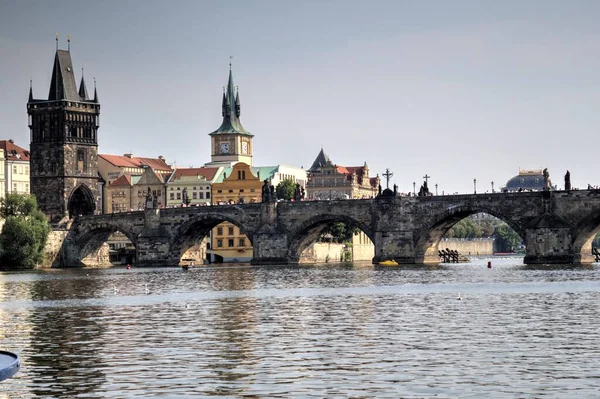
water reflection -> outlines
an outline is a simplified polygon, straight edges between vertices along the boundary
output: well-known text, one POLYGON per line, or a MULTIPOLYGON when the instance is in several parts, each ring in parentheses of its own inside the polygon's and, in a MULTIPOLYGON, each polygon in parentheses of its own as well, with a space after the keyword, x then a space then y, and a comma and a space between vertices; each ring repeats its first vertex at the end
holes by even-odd
POLYGON ((10 392, 12 397, 179 397, 183 396, 276 397, 538 397, 542 396, 595 397, 600 345, 596 334, 600 327, 600 272, 597 266, 582 268, 527 268, 518 261, 494 259, 493 269, 486 268, 487 258, 468 265, 384 268, 367 265, 325 265, 314 267, 270 268, 244 266, 208 267, 185 271, 177 269, 136 269, 70 270, 29 273, 0 274, 0 347, 20 352, 24 365, 16 377, 0 385, 0 395, 10 392), (462 292, 463 301, 456 301, 456 292, 462 292))

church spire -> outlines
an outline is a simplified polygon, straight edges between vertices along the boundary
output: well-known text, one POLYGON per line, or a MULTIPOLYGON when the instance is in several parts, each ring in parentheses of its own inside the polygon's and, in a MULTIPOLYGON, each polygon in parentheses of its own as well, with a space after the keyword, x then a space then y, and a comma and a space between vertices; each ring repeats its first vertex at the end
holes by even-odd
POLYGON ((222 102, 222 111, 223 121, 219 129, 211 133, 211 135, 223 133, 235 133, 253 136, 249 132, 244 129, 239 119, 240 115, 240 105, 239 92, 236 93, 236 87, 234 84, 230 60, 230 67, 227 86, 224 90, 222 102))
POLYGON ((29 98, 29 102, 33 101, 32 86, 32 81, 30 78, 30 83, 29 98))

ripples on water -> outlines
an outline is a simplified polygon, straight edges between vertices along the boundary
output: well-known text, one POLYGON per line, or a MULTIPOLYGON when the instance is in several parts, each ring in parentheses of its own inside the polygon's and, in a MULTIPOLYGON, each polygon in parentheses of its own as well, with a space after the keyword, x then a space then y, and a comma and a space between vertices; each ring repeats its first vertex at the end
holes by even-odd
POLYGON ((55 270, 0 274, 0 349, 20 353, 23 364, 17 376, 0 384, 0 398, 185 397, 369 397, 412 398, 435 397, 530 397, 597 398, 600 387, 600 270, 597 266, 574 268, 522 266, 522 259, 493 259, 494 268, 486 269, 487 258, 468 264, 432 267, 374 267, 370 265, 332 265, 280 268, 227 266, 198 268, 187 272, 173 268, 137 269, 55 270), (464 300, 456 300, 459 291, 464 300))

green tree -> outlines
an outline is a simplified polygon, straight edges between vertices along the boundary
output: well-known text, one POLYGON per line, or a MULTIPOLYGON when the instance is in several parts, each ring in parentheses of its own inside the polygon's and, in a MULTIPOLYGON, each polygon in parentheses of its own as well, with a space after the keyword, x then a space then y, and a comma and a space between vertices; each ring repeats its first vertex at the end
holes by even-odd
POLYGON ((356 227, 346 224, 342 222, 336 222, 327 227, 323 232, 321 236, 321 241, 329 241, 328 236, 333 237, 330 239, 334 242, 340 243, 351 242, 354 234, 359 232, 361 230, 356 227))
POLYGON ((503 223, 501 225, 497 226, 494 235, 497 241, 500 250, 507 251, 513 251, 518 245, 522 243, 522 238, 511 228, 507 224, 503 223))
POLYGON ((278 199, 290 200, 294 198, 294 196, 296 185, 293 180, 287 179, 282 181, 277 185, 276 190, 276 195, 278 199))
POLYGON ((9 194, 0 202, 0 216, 6 220, 0 234, 0 252, 1 264, 13 268, 33 268, 43 260, 44 249, 50 230, 45 215, 38 209, 35 197, 29 195, 9 194))

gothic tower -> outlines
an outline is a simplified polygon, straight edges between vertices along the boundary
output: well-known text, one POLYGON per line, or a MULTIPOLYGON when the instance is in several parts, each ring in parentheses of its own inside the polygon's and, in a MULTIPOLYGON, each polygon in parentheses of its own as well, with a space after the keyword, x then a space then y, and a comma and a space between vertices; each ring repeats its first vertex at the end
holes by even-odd
POLYGON ((230 166, 238 162, 243 162, 251 166, 253 157, 252 154, 253 149, 252 142, 253 135, 244 129, 240 121, 240 103, 239 90, 234 86, 231 68, 230 64, 229 78, 227 86, 223 93, 222 104, 222 111, 223 121, 219 129, 211 133, 211 162, 206 166, 230 166))
POLYGON ((71 218, 81 215, 90 215, 100 208, 100 198, 98 174, 97 133, 99 125, 100 106, 95 86, 93 99, 89 98, 82 71, 81 83, 77 89, 70 51, 70 38, 68 50, 58 50, 58 37, 48 100, 34 99, 31 84, 27 107, 30 132, 30 171, 31 189, 36 198, 41 210, 46 214, 51 222, 58 222, 67 216, 71 218))

